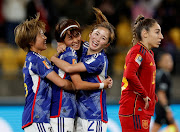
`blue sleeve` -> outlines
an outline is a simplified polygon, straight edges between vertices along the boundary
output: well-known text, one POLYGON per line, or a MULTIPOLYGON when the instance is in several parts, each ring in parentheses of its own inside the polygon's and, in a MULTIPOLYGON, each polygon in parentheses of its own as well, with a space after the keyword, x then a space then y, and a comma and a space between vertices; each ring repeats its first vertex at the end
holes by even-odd
POLYGON ((37 68, 36 66, 37 70, 37 73, 40 77, 45 78, 49 73, 53 71, 53 67, 51 65, 49 60, 45 58, 46 59, 38 59, 37 62, 37 68))
POLYGON ((71 48, 67 48, 66 51, 65 50, 63 57, 64 55, 63 60, 65 60, 67 62, 71 63, 69 64, 73 64, 77 63, 77 55, 76 51, 71 48))
POLYGON ((100 74, 102 71, 104 67, 104 60, 103 56, 98 56, 97 58, 94 56, 91 57, 91 58, 84 62, 82 63, 84 64, 86 68, 88 73, 93 73, 100 74))

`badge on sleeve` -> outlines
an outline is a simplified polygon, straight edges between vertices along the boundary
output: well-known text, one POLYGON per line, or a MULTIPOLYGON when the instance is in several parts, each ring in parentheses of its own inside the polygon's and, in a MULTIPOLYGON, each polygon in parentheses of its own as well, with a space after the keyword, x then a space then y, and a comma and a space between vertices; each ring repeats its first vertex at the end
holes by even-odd
POLYGON ((47 61, 44 60, 43 63, 46 67, 48 69, 50 69, 50 66, 47 61))
POLYGON ((137 54, 136 58, 135 56, 135 62, 137 62, 140 66, 142 61, 143 60, 141 55, 140 54, 137 54))

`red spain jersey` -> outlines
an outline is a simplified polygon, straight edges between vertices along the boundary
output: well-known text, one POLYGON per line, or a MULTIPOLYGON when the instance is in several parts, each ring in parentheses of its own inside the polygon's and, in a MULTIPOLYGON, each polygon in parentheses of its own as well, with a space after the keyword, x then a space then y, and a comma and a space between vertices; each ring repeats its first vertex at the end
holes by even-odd
POLYGON ((154 114, 155 103, 155 99, 157 102, 157 98, 155 94, 155 84, 156 68, 154 58, 154 54, 152 50, 149 51, 144 45, 138 42, 136 45, 131 48, 127 54, 125 62, 124 71, 121 88, 121 98, 119 102, 120 106, 119 113, 120 116, 143 115, 141 114, 152 115, 154 114), (143 99, 147 96, 150 97, 151 101, 149 101, 149 108, 146 110, 144 109, 145 103, 143 99))

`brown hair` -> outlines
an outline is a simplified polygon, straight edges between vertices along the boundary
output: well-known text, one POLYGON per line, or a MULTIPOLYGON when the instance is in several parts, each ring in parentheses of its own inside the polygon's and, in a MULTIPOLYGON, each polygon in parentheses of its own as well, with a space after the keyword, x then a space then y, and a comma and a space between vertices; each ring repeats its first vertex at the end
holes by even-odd
POLYGON ((36 17, 37 18, 32 18, 31 20, 27 20, 23 22, 16 27, 14 31, 15 37, 15 41, 18 46, 23 49, 23 50, 28 52, 29 51, 31 47, 30 43, 36 41, 36 37, 40 30, 44 30, 42 31, 45 32, 45 23, 39 20, 40 14, 38 13, 36 17))
POLYGON ((62 21, 56 25, 55 32, 55 38, 57 42, 62 42, 64 41, 65 35, 68 30, 70 30, 70 33, 73 35, 75 31, 81 32, 79 31, 81 31, 80 26, 80 25, 77 21, 70 19, 66 19, 62 21))
POLYGON ((107 28, 110 32, 109 41, 107 42, 112 43, 115 37, 115 30, 114 32, 115 29, 113 25, 109 23, 107 19, 101 11, 101 10, 97 8, 93 8, 94 12, 96 16, 96 23, 93 27, 92 31, 98 28, 98 27, 102 27, 107 28))
POLYGON ((150 18, 144 18, 144 16, 142 15, 138 15, 138 16, 135 21, 133 29, 133 35, 132 44, 134 45, 138 42, 136 41, 141 41, 142 39, 141 34, 141 32, 144 28, 146 31, 150 31, 148 30, 156 23, 158 22, 154 19, 150 18))

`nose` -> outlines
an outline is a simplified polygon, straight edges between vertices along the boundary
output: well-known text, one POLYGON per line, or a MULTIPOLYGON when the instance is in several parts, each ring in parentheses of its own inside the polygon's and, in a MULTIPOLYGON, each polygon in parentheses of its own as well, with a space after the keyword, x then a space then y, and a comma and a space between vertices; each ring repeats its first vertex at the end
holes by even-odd
POLYGON ((99 42, 101 38, 101 36, 99 35, 97 36, 96 37, 96 41, 98 41, 99 42))
POLYGON ((164 38, 162 34, 161 32, 160 37, 161 39, 165 39, 164 38))
POLYGON ((43 37, 43 39, 47 40, 47 38, 44 34, 43 37))

